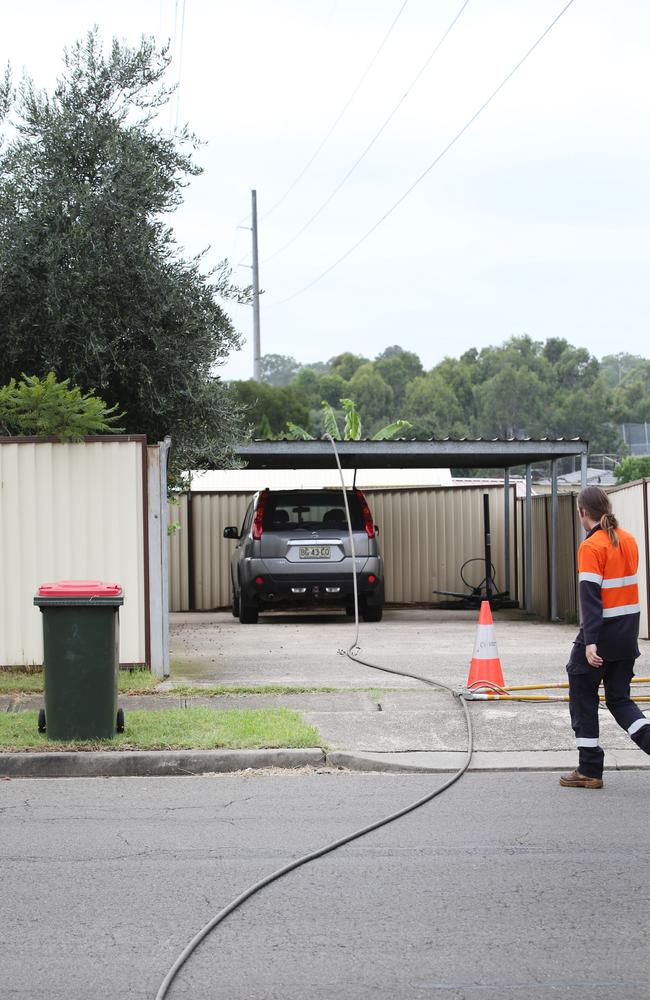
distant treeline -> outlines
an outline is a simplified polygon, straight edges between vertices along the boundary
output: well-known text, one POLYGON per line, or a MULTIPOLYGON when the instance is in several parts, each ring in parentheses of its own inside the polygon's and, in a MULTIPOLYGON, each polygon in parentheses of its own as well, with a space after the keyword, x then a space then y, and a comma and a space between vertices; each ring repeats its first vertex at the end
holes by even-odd
POLYGON ((413 424, 408 436, 418 438, 471 437, 581 437, 589 440, 591 453, 624 454, 620 428, 621 423, 650 421, 650 360, 624 353, 598 358, 558 337, 539 342, 524 336, 510 339, 500 346, 469 350, 459 358, 447 357, 427 372, 416 354, 393 345, 372 359, 348 352, 315 364, 301 365, 290 356, 271 354, 263 357, 263 382, 241 381, 231 383, 242 403, 246 405, 255 438, 286 437, 288 420, 319 436, 322 432, 322 400, 337 408, 341 398, 353 399, 361 416, 363 437, 371 435, 383 425, 404 418, 413 424))

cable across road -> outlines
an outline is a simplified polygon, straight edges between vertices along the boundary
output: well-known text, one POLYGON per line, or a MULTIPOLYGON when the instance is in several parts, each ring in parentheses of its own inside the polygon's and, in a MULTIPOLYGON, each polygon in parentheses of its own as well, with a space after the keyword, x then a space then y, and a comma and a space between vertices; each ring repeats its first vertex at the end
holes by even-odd
POLYGON ((336 444, 330 434, 325 436, 332 446, 341 484, 352 556, 355 615, 355 634, 353 642, 348 649, 338 651, 353 661, 381 671, 415 679, 451 694, 458 700, 462 708, 467 734, 467 748, 464 760, 456 772, 432 791, 394 812, 384 816, 320 848, 299 857, 259 880, 247 888, 217 913, 197 932, 176 959, 163 980, 154 1000, 164 1000, 168 995, 172 982, 202 941, 235 910, 266 887, 289 873, 379 829, 414 811, 434 799, 458 781, 469 768, 473 754, 474 740, 471 714, 465 700, 461 694, 440 681, 393 668, 383 667, 359 657, 359 610, 355 548, 346 489, 336 444))
POLYGON ((291 301, 310 289, 336 268, 367 240, 379 227, 406 199, 413 191, 438 164, 486 109, 532 54, 573 4, 576 0, 569 0, 544 31, 488 97, 427 167, 389 209, 344 253, 328 267, 313 279, 297 291, 284 298, 268 304, 267 308, 282 305, 291 301))

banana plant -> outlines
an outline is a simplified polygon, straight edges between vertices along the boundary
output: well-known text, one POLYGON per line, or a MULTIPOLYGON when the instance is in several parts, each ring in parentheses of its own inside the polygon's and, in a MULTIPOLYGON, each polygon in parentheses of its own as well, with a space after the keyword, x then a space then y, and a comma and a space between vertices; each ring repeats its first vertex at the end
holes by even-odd
MULTIPOLYGON (((334 410, 328 402, 322 400, 322 405, 324 413, 323 420, 325 433, 330 435, 335 440, 356 441, 361 440, 362 429, 361 420, 353 400, 344 397, 340 400, 345 416, 345 422, 342 436, 339 428, 334 410)), ((375 441, 388 440, 397 434, 412 428, 411 422, 404 420, 397 420, 380 429, 369 439, 375 441)), ((295 440, 315 440, 314 436, 298 425, 288 421, 288 436, 295 440)))

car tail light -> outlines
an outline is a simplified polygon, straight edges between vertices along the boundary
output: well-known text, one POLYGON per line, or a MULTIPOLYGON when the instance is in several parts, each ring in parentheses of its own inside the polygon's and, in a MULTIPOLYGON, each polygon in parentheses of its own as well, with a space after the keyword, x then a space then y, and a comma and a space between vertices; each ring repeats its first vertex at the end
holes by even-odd
POLYGON ((375 529, 374 524, 370 510, 363 494, 360 490, 355 490, 355 495, 357 496, 361 509, 364 521, 364 529, 370 539, 375 538, 375 529))
POLYGON ((259 495, 251 530, 252 539, 258 540, 261 538, 263 531, 263 520, 265 507, 268 499, 268 490, 263 490, 259 495))
POLYGON ((264 582, 264 581, 263 577, 259 576, 257 576, 254 581, 257 586, 261 586, 264 582))
POLYGON ((369 574, 368 579, 369 585, 373 585, 377 582, 376 577, 374 574, 369 574))

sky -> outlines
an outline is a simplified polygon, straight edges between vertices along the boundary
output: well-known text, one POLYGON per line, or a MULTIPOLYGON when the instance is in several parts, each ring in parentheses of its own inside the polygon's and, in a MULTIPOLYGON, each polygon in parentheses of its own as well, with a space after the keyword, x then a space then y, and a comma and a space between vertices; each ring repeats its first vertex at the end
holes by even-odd
MULTIPOLYGON (((173 57, 168 79, 179 87, 162 123, 169 129, 186 123, 204 142, 196 157, 204 172, 192 181, 172 224, 186 256, 207 250, 206 265, 229 258, 237 283, 250 284, 250 189, 257 189, 260 262, 262 353, 289 354, 305 365, 349 350, 371 358, 395 343, 418 354, 427 370, 444 358, 525 334, 539 341, 561 336, 601 357, 610 353, 648 354, 650 207, 649 197, 650 5, 644 0, 575 0, 526 61, 437 163, 438 158, 566 5, 567 0, 285 0, 67 0, 35 0, 18 6, 3 0, 0 65, 10 61, 17 75, 26 68, 40 86, 51 87, 61 67, 61 51, 96 24, 107 41, 114 35, 135 45, 143 33, 170 44, 173 57), (334 191, 380 130, 381 134, 339 190, 299 237, 294 238, 334 191)), ((253 377, 252 308, 228 303, 225 307, 246 342, 220 369, 224 378, 253 377)))

